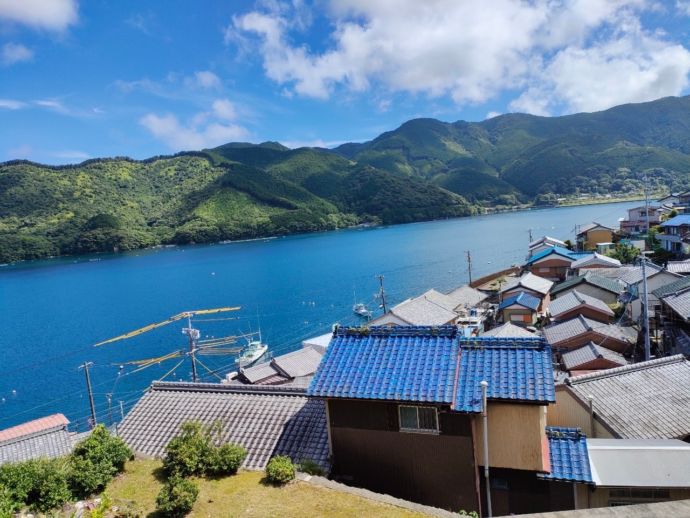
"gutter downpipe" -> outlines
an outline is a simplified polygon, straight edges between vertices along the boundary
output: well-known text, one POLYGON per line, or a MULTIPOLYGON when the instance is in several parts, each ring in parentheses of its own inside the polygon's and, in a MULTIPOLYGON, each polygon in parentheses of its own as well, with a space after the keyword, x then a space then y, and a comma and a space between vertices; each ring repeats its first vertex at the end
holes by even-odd
POLYGON ((488 383, 486 380, 482 380, 480 384, 482 392, 482 396, 483 412, 482 410, 483 420, 484 472, 487 507, 487 517, 492 518, 492 510, 490 484, 489 469, 489 456, 488 433, 488 419, 487 396, 488 383))

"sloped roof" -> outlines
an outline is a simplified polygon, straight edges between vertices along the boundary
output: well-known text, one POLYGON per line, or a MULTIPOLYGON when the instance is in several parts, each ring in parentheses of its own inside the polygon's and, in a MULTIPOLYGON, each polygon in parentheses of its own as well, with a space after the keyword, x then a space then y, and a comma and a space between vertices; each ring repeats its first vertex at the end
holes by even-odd
POLYGON ((690 214, 680 214, 660 224, 661 227, 681 226, 686 225, 690 225, 690 214))
POLYGON ((578 370, 580 367, 598 359, 605 359, 620 366, 627 365, 627 361, 623 355, 599 345, 590 342, 579 348, 563 353, 562 358, 566 370, 578 370))
POLYGON ((690 288, 684 288, 686 289, 664 296, 661 300, 673 310, 678 315, 687 320, 690 316, 690 288))
POLYGON ((548 439, 550 463, 551 470, 549 474, 539 474, 538 477, 543 479, 561 481, 589 483, 593 483, 589 459, 587 440, 579 428, 553 427, 546 427, 546 434, 548 439))
POLYGON ((428 327, 372 328, 364 332, 356 328, 339 328, 307 392, 311 395, 322 397, 403 401, 448 404, 452 409, 465 412, 477 412, 481 410, 481 389, 479 382, 485 378, 489 383, 489 397, 493 399, 546 403, 554 400, 550 347, 540 338, 506 339, 488 338, 458 339, 457 328, 450 325, 438 328, 428 327))
POLYGON ((538 276, 530 272, 528 272, 520 277, 511 279, 502 287, 500 291, 501 293, 521 287, 546 295, 552 287, 554 283, 547 279, 538 276))
POLYGON ((314 349, 310 347, 300 349, 296 351, 276 357, 270 363, 289 378, 296 378, 306 376, 315 373, 322 358, 322 354, 314 349))
POLYGON ((537 310, 541 302, 539 299, 528 293, 524 292, 521 292, 517 294, 507 298, 501 302, 498 307, 499 310, 509 307, 513 305, 519 305, 528 309, 535 311, 537 310))
MULTIPOLYGON (((640 283, 642 280, 642 266, 623 266, 619 268, 600 268, 596 270, 597 275, 618 280, 628 285, 634 285, 640 283)), ((663 267, 647 261, 645 270, 646 276, 648 279, 653 276, 663 271, 664 271, 663 267)), ((672 274, 678 277, 678 275, 672 274)))
POLYGON ((680 278, 668 284, 666 284, 652 291, 653 295, 660 299, 668 295, 683 291, 690 286, 690 276, 680 278))
POLYGON ((487 294, 482 292, 467 285, 463 285, 447 293, 446 296, 453 301, 454 308, 461 306, 468 308, 475 307, 488 298, 487 294))
POLYGON ((529 243, 528 247, 530 250, 534 248, 543 244, 554 246, 559 246, 565 248, 567 244, 563 241, 546 235, 529 243))
POLYGON ((528 259, 526 264, 532 264, 537 261, 542 259, 550 255, 558 255, 566 259, 571 260, 576 260, 584 254, 579 254, 561 246, 554 246, 543 250, 537 253, 528 259))
POLYGON ((581 275, 577 276, 555 285, 550 292, 553 294, 557 294, 567 290, 581 283, 586 283, 618 295, 624 290, 623 286, 616 280, 587 271, 587 272, 581 275))
POLYGON ((69 454, 73 448, 74 444, 72 435, 67 431, 68 419, 62 414, 55 414, 34 420, 0 431, 0 464, 11 462, 18 462, 42 457, 53 458, 69 454))
POLYGON ((638 333, 631 328, 621 327, 613 324, 601 323, 579 315, 579 316, 563 322, 548 326, 543 329, 544 336, 551 345, 555 345, 572 338, 576 337, 589 331, 593 331, 606 337, 630 343, 635 343, 638 333))
POLYGON ((596 418, 603 422, 612 432, 622 438, 684 438, 690 434, 690 363, 681 354, 669 357, 658 359, 571 378, 564 383, 586 404, 588 395, 593 395, 593 406, 596 418))
POLYGON ((581 293, 575 289, 555 299, 550 303, 549 312, 554 318, 558 318, 558 316, 571 311, 579 307, 587 306, 596 310, 608 316, 613 317, 614 313, 606 303, 594 297, 581 293))
POLYGON ((608 230, 615 230, 610 227, 601 224, 596 222, 592 222, 584 225, 581 225, 578 233, 576 234, 579 236, 583 234, 596 228, 602 228, 608 230))
POLYGON ((535 337, 536 335, 522 327, 509 322, 507 322, 499 326, 491 329, 480 334, 481 337, 520 338, 526 338, 535 337))
POLYGON ((669 261, 666 265, 666 269, 672 273, 685 274, 690 274, 690 261, 686 260, 682 261, 669 261))
POLYGON ((676 439, 587 439, 589 457, 594 483, 598 486, 621 487, 673 487, 686 488, 690 487, 690 444, 676 439))
POLYGON ((443 294, 432 289, 420 296, 406 300, 391 309, 391 313, 412 325, 443 325, 453 321, 458 316, 453 310, 455 306, 450 298, 443 294))
POLYGON ((327 469, 328 465, 328 444, 326 415, 323 401, 307 397, 304 389, 286 387, 225 385, 206 383, 182 383, 154 382, 150 389, 127 415, 118 428, 119 435, 136 452, 143 455, 161 457, 169 441, 179 434, 181 425, 189 420, 196 420, 206 424, 220 423, 220 439, 222 443, 232 442, 242 445, 249 452, 242 466, 249 469, 263 469, 273 455, 287 455, 295 461, 310 459, 327 469))
POLYGON ((593 253, 578 259, 571 264, 571 268, 585 268, 595 266, 620 267, 621 265, 620 261, 614 258, 603 255, 596 252, 593 253))

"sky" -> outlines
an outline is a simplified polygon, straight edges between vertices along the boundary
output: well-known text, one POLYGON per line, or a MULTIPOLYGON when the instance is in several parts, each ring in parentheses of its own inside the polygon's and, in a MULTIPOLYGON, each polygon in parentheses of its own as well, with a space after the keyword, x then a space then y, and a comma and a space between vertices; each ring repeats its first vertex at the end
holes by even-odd
POLYGON ((257 0, 0 0, 0 160, 25 159, 52 164, 74 163, 101 156, 145 157, 216 146, 231 141, 278 141, 290 147, 309 146, 333 147, 345 142, 369 140, 415 117, 432 117, 447 121, 478 121, 512 111, 551 116, 604 109, 620 104, 687 94, 690 69, 690 0, 257 0))

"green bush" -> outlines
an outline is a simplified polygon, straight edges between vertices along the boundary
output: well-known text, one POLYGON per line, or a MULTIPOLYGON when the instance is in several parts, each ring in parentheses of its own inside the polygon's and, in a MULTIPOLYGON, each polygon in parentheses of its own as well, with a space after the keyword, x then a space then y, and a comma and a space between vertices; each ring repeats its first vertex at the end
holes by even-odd
POLYGON ((15 511, 27 506, 39 512, 46 512, 61 506, 72 498, 68 485, 64 459, 56 459, 50 460, 42 459, 12 464, 6 464, 0 467, 0 486, 6 488, 1 497, 3 507, 10 507, 15 511))
POLYGON ((8 518, 12 517, 14 513, 18 510, 20 506, 14 499, 12 491, 6 487, 0 484, 0 518, 8 518))
POLYGON ((182 433, 167 444, 164 460, 164 467, 167 473, 173 476, 177 475, 183 477, 193 475, 203 475, 207 470, 212 452, 212 448, 209 431, 200 423, 195 421, 190 421, 182 424, 182 433))
POLYGON ((238 445, 232 444, 226 444, 212 449, 207 467, 207 473, 217 476, 226 475, 230 475, 236 473, 247 455, 246 449, 238 445))
POLYGON ((196 484, 192 481, 176 476, 172 476, 163 486, 156 499, 157 511, 164 516, 173 518, 185 516, 190 512, 197 498, 199 490, 196 484))
POLYGON ((35 469, 35 463, 25 462, 21 463, 14 463, 4 464, 0 466, 0 486, 4 487, 9 493, 9 498, 14 504, 14 509, 17 510, 24 506, 33 487, 36 476, 35 469))
POLYGON ((321 476, 325 475, 323 468, 316 462, 310 459, 303 459, 299 464, 299 470, 310 475, 321 476))
POLYGON ((103 489, 113 477, 124 469, 125 462, 132 457, 131 451, 120 438, 112 436, 103 425, 98 425, 87 438, 77 444, 70 458, 69 481, 74 494, 81 497, 85 497, 103 489))
POLYGON ((295 475, 295 467, 290 458, 286 456, 279 455, 272 458, 267 465, 266 470, 267 479, 271 482, 277 484, 284 484, 294 479, 295 475))

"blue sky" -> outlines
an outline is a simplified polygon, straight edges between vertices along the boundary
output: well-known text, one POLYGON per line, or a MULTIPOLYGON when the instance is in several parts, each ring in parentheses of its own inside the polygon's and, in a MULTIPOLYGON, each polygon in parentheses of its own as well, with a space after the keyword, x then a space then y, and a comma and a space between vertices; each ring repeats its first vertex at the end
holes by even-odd
POLYGON ((46 163, 74 163, 91 157, 124 155, 138 158, 218 145, 225 142, 278 140, 292 147, 303 145, 333 146, 343 142, 367 140, 413 117, 435 117, 446 121, 477 120, 512 111, 551 115, 600 110, 618 104, 688 93, 690 0, 619 0, 437 0, 243 1, 0 0, 0 161, 23 157, 46 163))

